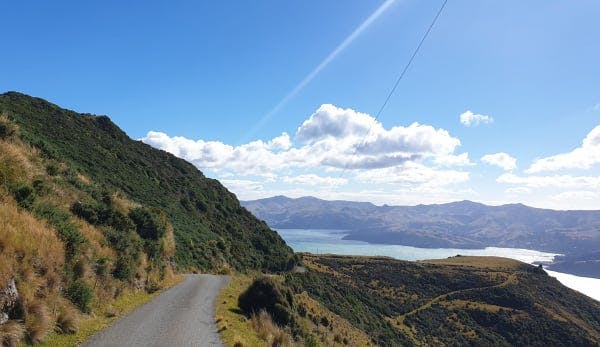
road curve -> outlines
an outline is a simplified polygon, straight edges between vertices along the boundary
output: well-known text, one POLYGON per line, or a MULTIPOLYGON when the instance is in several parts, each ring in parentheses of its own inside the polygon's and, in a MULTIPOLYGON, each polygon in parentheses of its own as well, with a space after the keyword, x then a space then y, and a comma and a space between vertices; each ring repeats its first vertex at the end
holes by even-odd
POLYGON ((81 345, 88 347, 141 346, 222 346, 214 319, 214 310, 215 300, 219 292, 229 281, 229 277, 203 274, 201 275, 186 275, 184 281, 162 293, 149 302, 116 321, 112 326, 94 335, 81 345))

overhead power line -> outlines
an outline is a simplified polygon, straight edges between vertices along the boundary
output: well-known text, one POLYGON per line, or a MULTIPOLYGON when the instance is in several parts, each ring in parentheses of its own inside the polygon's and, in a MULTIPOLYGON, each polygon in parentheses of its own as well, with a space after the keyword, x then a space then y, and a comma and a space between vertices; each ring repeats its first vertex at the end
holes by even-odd
MULTIPOLYGON (((392 96, 396 90, 398 86, 404 77, 428 36, 432 30, 438 19, 442 13, 448 1, 449 0, 444 0, 441 6, 434 17, 432 21, 413 52, 408 61, 397 78, 393 86, 387 95, 384 101, 378 110, 374 117, 375 121, 378 121, 383 111, 389 102, 392 96)), ((364 145, 373 125, 373 122, 369 127, 361 143, 361 147, 364 145)), ((344 167, 343 171, 340 175, 340 179, 348 169, 349 163, 347 163, 344 167)), ((356 155, 357 147, 355 146, 351 159, 356 155)))

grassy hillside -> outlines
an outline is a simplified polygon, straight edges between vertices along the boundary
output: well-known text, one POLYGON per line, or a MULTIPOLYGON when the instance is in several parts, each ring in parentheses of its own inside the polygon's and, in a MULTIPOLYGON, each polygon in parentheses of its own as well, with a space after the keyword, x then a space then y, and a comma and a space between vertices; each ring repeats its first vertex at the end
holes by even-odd
MULTIPOLYGON (((82 114, 63 109, 44 100, 13 92, 0 95, 0 114, 4 114, 19 127, 22 141, 40 150, 40 155, 49 161, 48 173, 55 172, 59 163, 65 163, 73 176, 82 175, 101 186, 105 191, 118 192, 128 197, 134 203, 159 209, 165 213, 166 218, 173 226, 176 246, 175 259, 178 268, 220 271, 227 271, 230 267, 240 270, 250 269, 279 270, 287 268, 294 262, 293 253, 283 240, 264 223, 258 220, 240 205, 234 194, 226 190, 218 181, 207 178, 191 164, 168 153, 131 139, 105 116, 82 114)), ((83 205, 83 209, 95 209, 100 207, 83 205)))
POLYGON ((285 285, 296 293, 306 293, 329 309, 369 335, 380 345, 552 345, 597 346, 600 342, 600 303, 567 288, 538 268, 508 259, 485 257, 457 257, 441 261, 415 262, 400 261, 387 258, 331 256, 317 256, 305 254, 302 259, 309 271, 285 275, 285 285))
POLYGON ((11 346, 22 340, 32 343, 44 342, 50 334, 53 341, 63 341, 62 337, 68 336, 72 345, 131 307, 127 303, 133 301, 140 303, 175 280, 171 263, 175 248, 172 226, 162 210, 131 201, 123 194, 106 188, 72 169, 68 164, 43 156, 41 152, 23 141, 18 127, 4 116, 0 116, 0 344, 11 346))

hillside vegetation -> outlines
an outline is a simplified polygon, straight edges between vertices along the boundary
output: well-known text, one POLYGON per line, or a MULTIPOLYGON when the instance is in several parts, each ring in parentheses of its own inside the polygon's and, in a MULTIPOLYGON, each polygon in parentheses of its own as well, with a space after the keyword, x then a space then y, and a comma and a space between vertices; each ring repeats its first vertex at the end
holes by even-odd
POLYGON ((258 270, 283 270, 295 264, 294 254, 278 235, 240 206, 236 198, 216 181, 206 178, 190 164, 171 155, 130 139, 107 118, 80 114, 62 109, 43 100, 16 93, 0 94, 0 345, 14 345, 20 341, 35 343, 47 341, 55 345, 75 344, 120 315, 177 280, 174 272, 184 270, 220 272, 258 270))
POLYGON ((175 251, 173 228, 161 210, 130 201, 125 195, 108 189, 72 169, 68 164, 43 156, 40 150, 24 142, 18 126, 2 115, 0 119, 0 344, 12 345, 22 340, 32 343, 42 342, 50 333, 73 334, 79 330, 80 323, 93 315, 114 316, 120 314, 117 300, 138 292, 153 293, 174 280, 172 261, 175 251))
POLYGON ((303 266, 296 271, 279 276, 259 277, 253 279, 235 277, 218 302, 217 311, 220 330, 227 346, 265 346, 278 344, 284 346, 488 346, 597 346, 600 342, 600 303, 563 286, 555 279, 547 275, 543 269, 510 259, 494 257, 468 257, 460 256, 439 260, 416 262, 401 261, 390 258, 301 254, 303 266))
MULTIPOLYGON (((174 260, 179 269, 221 271, 255 269, 274 271, 289 268, 295 262, 292 251, 279 236, 240 205, 235 195, 226 190, 218 181, 207 178, 191 164, 168 153, 131 139, 107 117, 82 114, 63 109, 44 100, 13 92, 0 95, 0 114, 4 114, 19 127, 22 140, 29 145, 38 149, 41 156, 47 159, 50 166, 54 162, 67 164, 72 176, 82 175, 111 192, 118 192, 128 197, 132 202, 161 210, 168 221, 173 226, 176 248, 174 260)), ((81 213, 88 213, 90 209, 103 209, 101 198, 93 202, 83 201, 81 213)), ((90 218, 96 219, 95 212, 91 212, 90 218)), ((103 219, 93 223, 106 224, 103 219)))
POLYGON ((320 256, 305 254, 302 259, 309 271, 285 275, 285 285, 296 293, 305 293, 371 336, 377 344, 386 346, 395 345, 520 345, 557 346, 562 345, 595 346, 600 343, 600 303, 563 286, 539 268, 508 259, 488 257, 458 257, 440 261, 408 262, 385 258, 368 257, 320 256))

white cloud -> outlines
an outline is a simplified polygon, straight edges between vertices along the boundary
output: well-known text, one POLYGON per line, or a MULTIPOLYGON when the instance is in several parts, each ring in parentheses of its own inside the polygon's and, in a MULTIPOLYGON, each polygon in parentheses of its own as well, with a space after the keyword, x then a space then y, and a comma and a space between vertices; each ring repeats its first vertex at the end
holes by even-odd
POLYGON ((302 145, 294 147, 289 135, 285 133, 267 142, 260 140, 237 146, 233 146, 217 141, 192 140, 182 137, 171 137, 162 132, 150 131, 142 141, 153 146, 170 152, 191 162, 201 169, 210 169, 222 174, 226 173, 264 175, 290 168, 349 169, 367 169, 391 167, 405 163, 431 159, 440 162, 463 164, 468 161, 468 154, 454 154, 461 141, 450 135, 446 130, 416 123, 406 126, 397 126, 387 129, 372 117, 366 114, 325 103, 297 129, 296 138, 302 145))
POLYGON ((536 160, 533 163, 526 172, 532 174, 547 171, 556 171, 564 169, 589 169, 594 165, 600 163, 600 125, 598 125, 583 139, 581 147, 576 148, 570 152, 560 154, 536 160))
POLYGON ((362 182, 369 183, 394 183, 406 186, 417 186, 438 187, 467 182, 469 179, 469 172, 450 170, 440 170, 431 168, 418 163, 410 162, 403 165, 390 168, 375 169, 362 172, 356 175, 356 179, 362 182))
POLYGON ((590 191, 586 191, 577 190, 573 191, 566 191, 555 195, 550 198, 560 201, 573 201, 588 200, 597 199, 599 196, 598 192, 590 191))
POLYGON ((230 190, 234 192, 242 191, 249 192, 247 191, 257 192, 262 191, 264 188, 262 183, 257 181, 250 180, 232 179, 221 179, 220 182, 226 187, 230 190))
POLYGON ((551 187, 563 189, 600 189, 600 176, 580 176, 564 175, 542 176, 518 176, 512 173, 505 173, 498 177, 496 181, 499 183, 512 184, 534 188, 538 188, 551 187))
POLYGON ((414 123, 406 127, 402 126, 395 126, 389 129, 385 129, 382 124, 369 115, 357 112, 351 109, 344 109, 328 104, 324 104, 297 129, 296 138, 308 148, 313 157, 320 158, 319 164, 337 168, 362 169, 389 167, 401 164, 408 161, 414 161, 424 158, 446 156, 453 155, 456 148, 461 145, 459 139, 452 137, 445 129, 436 129, 431 126, 414 123))
POLYGON ((466 111, 460 115, 460 121, 463 125, 468 127, 471 126, 476 126, 480 124, 486 124, 491 123, 493 122, 493 118, 489 116, 486 115, 476 114, 469 110, 466 111))
POLYGON ((283 182, 288 183, 304 185, 315 186, 319 185, 328 186, 340 186, 345 184, 349 181, 347 179, 339 177, 327 177, 319 176, 315 174, 301 174, 303 175, 291 176, 284 176, 282 179, 283 182))
POLYGON ((509 195, 518 195, 529 194, 531 193, 531 189, 527 187, 510 187, 505 190, 505 193, 509 195))
POLYGON ((481 161, 487 164, 499 167, 504 170, 508 171, 512 170, 516 168, 516 158, 515 158, 504 152, 497 153, 484 155, 481 159, 481 161))
POLYGON ((434 163, 441 166, 469 166, 474 165, 470 160, 467 152, 457 155, 453 155, 439 156, 434 159, 434 163))

